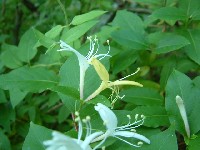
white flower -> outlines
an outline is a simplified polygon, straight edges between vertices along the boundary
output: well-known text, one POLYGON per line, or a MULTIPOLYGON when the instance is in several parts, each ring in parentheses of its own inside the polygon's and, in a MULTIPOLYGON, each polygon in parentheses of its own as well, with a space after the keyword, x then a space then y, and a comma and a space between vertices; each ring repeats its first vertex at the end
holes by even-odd
POLYGON ((181 116, 183 120, 186 132, 188 137, 190 138, 190 129, 187 117, 186 111, 183 100, 182 99, 178 94, 176 97, 176 102, 178 106, 181 116))
POLYGON ((130 124, 130 119, 131 119, 130 115, 126 116, 129 118, 129 123, 126 125, 118 127, 117 126, 118 121, 116 116, 109 108, 104 105, 100 103, 99 103, 95 106, 95 110, 98 111, 99 114, 104 123, 105 127, 106 125, 107 130, 104 134, 96 138, 93 142, 97 141, 102 140, 95 148, 96 148, 103 144, 104 141, 110 136, 114 137, 128 144, 136 147, 140 147, 142 142, 141 141, 150 144, 150 140, 144 136, 137 133, 133 132, 132 131, 133 130, 143 124, 145 118, 142 114, 140 117, 142 118, 138 120, 139 115, 136 115, 135 118, 135 122, 131 123, 130 124), (134 138, 140 140, 141 140, 137 145, 131 143, 119 137, 119 136, 124 137, 134 138), (130 131, 126 131, 128 130, 132 130, 130 131))
POLYGON ((100 132, 91 133, 91 129, 90 118, 88 115, 84 120, 83 118, 83 121, 86 125, 87 132, 84 141, 82 140, 81 139, 83 131, 82 121, 81 120, 77 111, 76 114, 75 112, 76 117, 75 121, 78 122, 79 127, 78 132, 78 138, 76 139, 69 137, 56 131, 53 131, 52 133, 53 139, 46 141, 43 142, 44 145, 48 147, 47 148, 46 150, 92 150, 92 149, 89 145, 94 139, 103 134, 104 133, 100 131, 100 132))
MULTIPOLYGON (((53 139, 51 140, 45 141, 42 143, 46 146, 47 146, 49 147, 45 149, 47 150, 72 150, 70 149, 75 150, 82 150, 82 149, 79 144, 70 137, 67 136, 56 131, 53 131, 52 133, 53 139)), ((88 150, 92 149, 89 147, 88 147, 88 150)))
MULTIPOLYGON (((84 95, 83 93, 84 91, 84 81, 85 73, 88 68, 92 58, 96 58, 100 57, 99 60, 100 60, 106 57, 107 56, 111 56, 109 55, 108 55, 110 50, 110 45, 109 48, 109 49, 107 53, 105 54, 98 54, 97 56, 97 53, 99 49, 98 38, 97 40, 96 35, 93 41, 91 36, 86 38, 90 41, 90 49, 87 55, 88 56, 84 56, 81 54, 76 50, 69 45, 63 41, 60 41, 60 47, 62 48, 57 51, 70 51, 74 53, 75 53, 75 54, 78 58, 80 70, 80 88, 79 86, 80 92, 80 99, 83 99, 84 95), (95 49, 96 47, 96 51, 95 49)), ((109 41, 107 41, 108 45, 109 45, 109 41)))

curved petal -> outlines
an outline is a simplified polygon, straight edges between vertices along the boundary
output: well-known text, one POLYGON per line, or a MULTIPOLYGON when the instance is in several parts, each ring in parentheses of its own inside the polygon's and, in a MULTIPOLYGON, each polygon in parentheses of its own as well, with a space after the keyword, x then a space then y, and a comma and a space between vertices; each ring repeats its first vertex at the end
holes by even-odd
POLYGON ((106 124, 107 130, 109 130, 111 133, 113 130, 113 133, 116 127, 117 129, 117 125, 118 121, 116 116, 113 112, 112 110, 111 110, 106 106, 100 103, 97 103, 97 106, 95 106, 95 110, 98 111, 99 114, 101 118, 104 122, 105 126, 106 124))
POLYGON ((52 134, 53 138, 52 140, 44 141, 43 144, 48 147, 47 150, 56 150, 60 149, 65 150, 72 150, 70 149, 82 150, 82 148, 71 138, 65 135, 55 131, 53 131, 52 134))
POLYGON ((77 57, 79 62, 80 72, 80 99, 83 99, 84 95, 83 96, 84 85, 84 81, 85 73, 89 66, 89 64, 86 58, 76 50, 69 45, 62 41, 60 41, 60 47, 63 48, 58 51, 60 51, 64 50, 74 52, 77 57))
POLYGON ((97 73, 101 79, 102 81, 107 82, 109 81, 109 76, 108 72, 104 66, 99 60, 94 57, 92 58, 91 59, 91 63, 94 67, 97 73))
POLYGON ((119 136, 128 137, 132 137, 140 140, 146 143, 150 144, 150 140, 144 136, 134 132, 126 131, 118 131, 114 133, 114 136, 119 136))
POLYGON ((118 80, 116 81, 108 83, 111 84, 108 86, 121 85, 131 85, 143 87, 143 85, 137 82, 133 81, 124 80, 120 81, 118 80))
POLYGON ((89 147, 89 145, 92 141, 94 139, 99 136, 103 134, 103 133, 101 130, 100 132, 96 132, 88 136, 81 144, 82 149, 85 150, 89 150, 88 145, 89 147))

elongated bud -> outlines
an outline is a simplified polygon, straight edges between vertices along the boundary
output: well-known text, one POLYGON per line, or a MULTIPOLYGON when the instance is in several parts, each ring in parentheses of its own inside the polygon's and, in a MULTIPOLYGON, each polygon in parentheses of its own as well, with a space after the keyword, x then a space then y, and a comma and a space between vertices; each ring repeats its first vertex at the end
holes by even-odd
POLYGON ((176 97, 176 102, 178 106, 181 116, 183 120, 186 132, 186 133, 189 139, 190 137, 190 130, 188 121, 186 111, 183 100, 182 99, 178 94, 176 97))

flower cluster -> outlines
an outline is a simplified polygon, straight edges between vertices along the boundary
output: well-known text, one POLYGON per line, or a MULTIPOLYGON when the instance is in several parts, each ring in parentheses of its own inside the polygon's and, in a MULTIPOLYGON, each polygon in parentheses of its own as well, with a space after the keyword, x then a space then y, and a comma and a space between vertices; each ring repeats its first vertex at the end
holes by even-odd
POLYGON ((56 131, 52 132, 53 139, 52 140, 44 141, 44 145, 47 146, 47 150, 67 150, 71 149, 80 150, 91 150, 91 148, 89 144, 94 142, 101 141, 92 149, 94 150, 102 146, 108 137, 114 137, 132 146, 136 147, 140 147, 143 143, 144 142, 148 144, 150 144, 150 140, 144 136, 140 134, 136 133, 135 127, 136 128, 140 126, 144 123, 145 116, 141 115, 140 117, 137 113, 137 115, 135 115, 135 120, 132 124, 130 121, 131 119, 130 115, 127 116, 129 120, 128 124, 121 126, 117 127, 118 121, 116 116, 113 111, 106 106, 100 103, 99 103, 94 107, 97 112, 98 112, 100 116, 103 121, 103 125, 107 126, 106 127, 106 132, 100 131, 92 133, 92 129, 89 116, 82 120, 81 119, 78 112, 75 113, 76 117, 75 121, 78 122, 79 127, 78 132, 78 138, 76 139, 67 136, 56 131), (121 138, 121 137, 132 138, 138 139, 139 141, 137 144, 133 144, 121 138), (82 138, 83 128, 83 123, 85 124, 87 133, 83 141, 81 138, 82 138))
MULTIPOLYGON (((106 131, 99 131, 92 133, 92 127, 90 121, 90 115, 81 120, 80 115, 79 117, 79 112, 75 112, 75 121, 78 125, 78 135, 77 139, 67 136, 56 131, 52 132, 53 139, 44 142, 44 145, 48 148, 45 150, 73 150, 71 149, 78 150, 91 150, 90 144, 96 142, 100 142, 92 149, 94 150, 98 148, 103 146, 103 142, 104 143, 108 137, 113 137, 122 141, 132 146, 136 147, 140 147, 144 142, 150 145, 150 140, 144 136, 140 134, 136 133, 135 129, 143 124, 145 119, 145 115, 135 115, 135 121, 131 123, 131 116, 129 115, 127 116, 129 121, 126 125, 120 126, 118 128, 118 120, 116 116, 112 110, 106 106, 101 103, 97 103, 97 105, 93 107, 98 113, 103 122, 102 124, 106 127, 106 131), (129 138, 133 138, 138 140, 139 142, 135 144, 129 142, 121 137, 129 138), (83 137, 83 125, 85 125, 86 133, 85 137, 83 137)), ((125 96, 119 96, 119 85, 130 85, 143 87, 140 83, 133 81, 123 80, 132 75, 133 75, 139 71, 139 67, 136 72, 116 81, 110 81, 108 72, 104 66, 100 61, 102 59, 106 57, 110 57, 109 53, 110 49, 109 41, 107 41, 108 46, 109 46, 107 54, 98 54, 99 49, 99 45, 97 37, 94 38, 90 37, 86 38, 90 41, 90 48, 89 52, 86 57, 81 54, 76 50, 66 43, 60 40, 60 45, 61 49, 58 51, 70 51, 74 53, 77 57, 79 62, 80 72, 80 82, 79 86, 80 92, 80 99, 84 99, 84 83, 85 73, 87 69, 91 66, 93 66, 98 75, 101 80, 100 86, 90 95, 84 100, 86 102, 91 100, 98 95, 104 90, 108 88, 112 90, 112 93, 110 97, 113 105, 118 98, 122 99, 125 96), (115 93, 116 97, 114 99, 112 98, 115 93)))

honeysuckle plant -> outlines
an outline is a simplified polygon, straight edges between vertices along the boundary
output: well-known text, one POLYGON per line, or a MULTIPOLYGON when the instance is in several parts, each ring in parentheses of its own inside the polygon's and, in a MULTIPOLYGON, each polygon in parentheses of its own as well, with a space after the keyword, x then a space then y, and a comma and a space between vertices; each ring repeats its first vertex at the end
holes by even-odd
POLYGON ((42 143, 46 146, 47 146, 46 150, 92 150, 92 149, 89 144, 96 138, 104 133, 101 131, 99 131, 92 133, 91 134, 92 130, 90 122, 90 118, 88 115, 84 120, 83 118, 82 122, 78 112, 75 112, 76 117, 75 121, 78 122, 78 137, 77 139, 73 138, 70 137, 56 131, 53 131, 52 134, 53 138, 50 140, 45 141, 42 143), (85 137, 84 140, 81 140, 83 132, 83 123, 85 123, 87 132, 85 137))
POLYGON ((98 89, 97 89, 90 95, 86 98, 86 101, 88 101, 97 96, 101 92, 107 88, 110 88, 112 90, 118 95, 118 88, 116 88, 120 85, 130 85, 142 87, 143 85, 139 83, 134 81, 124 80, 125 79, 130 76, 135 74, 139 71, 139 67, 136 72, 125 77, 115 81, 114 82, 110 81, 109 80, 109 74, 105 67, 104 66, 99 60, 94 57, 92 59, 91 57, 91 62, 90 62, 94 67, 98 75, 102 81, 101 84, 98 89))
MULTIPOLYGON (((97 54, 99 50, 99 45, 98 40, 96 36, 95 37, 93 40, 91 36, 86 38, 90 41, 90 48, 88 54, 85 56, 80 53, 69 45, 63 41, 60 41, 60 49, 57 51, 70 51, 74 53, 77 57, 79 62, 80 72, 80 82, 79 86, 80 94, 80 99, 83 99, 84 97, 84 81, 86 70, 89 68, 91 60, 94 58, 98 58, 100 60, 108 56, 109 57, 110 57, 109 53, 110 49, 110 45, 108 51, 106 54, 97 54)), ((108 45, 109 45, 109 41, 107 40, 108 45)))
POLYGON ((184 102, 180 96, 178 94, 176 97, 176 102, 180 112, 180 114, 183 120, 186 133, 188 138, 190 138, 190 128, 188 120, 186 111, 185 107, 184 102))
POLYGON ((135 117, 135 120, 132 124, 130 115, 127 116, 129 120, 128 124, 121 126, 118 127, 118 120, 116 116, 113 111, 106 106, 100 103, 98 103, 95 107, 95 109, 99 114, 101 118, 103 121, 103 123, 106 127, 106 132, 97 138, 92 142, 102 140, 95 148, 96 148, 103 144, 103 143, 109 136, 114 137, 132 146, 136 147, 140 147, 143 143, 144 142, 148 144, 150 144, 150 140, 144 136, 140 134, 136 133, 135 127, 136 128, 140 126, 144 123, 145 117, 146 116, 142 115, 140 117, 142 119, 138 119, 139 117, 139 116, 138 113, 135 117), (119 137, 134 138, 140 140, 137 144, 133 144, 119 137))
POLYGON ((99 103, 94 107, 97 112, 98 112, 100 116, 103 121, 102 125, 106 125, 106 130, 104 133, 103 131, 99 131, 92 133, 92 127, 90 121, 90 117, 88 116, 84 119, 81 121, 80 117, 78 112, 75 112, 76 119, 74 120, 79 123, 78 124, 78 138, 76 139, 67 136, 56 131, 53 131, 52 134, 53 138, 50 140, 44 141, 43 144, 48 147, 47 148, 46 150, 60 150, 58 149, 65 150, 71 149, 82 150, 91 150, 92 148, 91 148, 89 144, 94 142, 101 141, 99 144, 94 147, 93 150, 94 150, 98 148, 103 145, 103 144, 109 136, 115 137, 116 138, 132 146, 136 147, 140 147, 143 143, 144 142, 150 144, 150 140, 144 136, 140 134, 136 133, 135 127, 136 128, 140 126, 144 123, 145 116, 141 115, 140 118, 142 119, 138 119, 139 115, 138 114, 135 116, 135 120, 132 124, 130 121, 131 119, 130 115, 127 116, 129 120, 128 124, 127 124, 123 126, 117 127, 118 121, 116 116, 111 109, 110 109, 106 106, 100 103, 99 103), (137 144, 133 144, 119 137, 134 138, 140 140, 137 144), (82 138, 83 130, 83 123, 85 123, 86 127, 86 135, 83 141, 81 138, 82 138))

